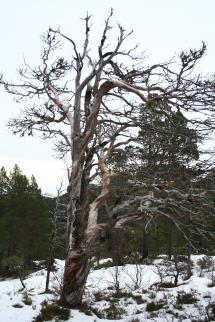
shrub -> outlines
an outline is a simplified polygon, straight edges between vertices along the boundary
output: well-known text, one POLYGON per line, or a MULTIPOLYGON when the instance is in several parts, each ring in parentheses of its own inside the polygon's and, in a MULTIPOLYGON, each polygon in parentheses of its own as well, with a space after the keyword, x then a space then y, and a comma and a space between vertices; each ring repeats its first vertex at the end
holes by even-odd
POLYGON ((98 302, 103 300, 104 298, 104 294, 103 294, 100 292, 95 292, 94 295, 95 301, 98 302))
POLYGON ((177 295, 177 299, 176 301, 179 306, 183 304, 192 304, 197 302, 198 301, 196 297, 191 293, 179 292, 177 295))
POLYGON ((161 303, 149 302, 151 303, 147 303, 146 307, 146 311, 150 312, 159 310, 159 309, 163 308, 164 304, 165 303, 159 302, 161 303))
POLYGON ((214 259, 209 256, 203 256, 202 258, 197 261, 197 265, 198 264, 200 268, 200 272, 199 275, 201 278, 203 271, 204 270, 210 271, 210 270, 214 263, 213 260, 214 259))
POLYGON ((13 276, 17 277, 19 275, 20 269, 23 264, 23 261, 21 257, 17 256, 9 256, 11 257, 4 258, 1 263, 2 268, 2 272, 3 276, 4 276, 8 277, 13 276))
POLYGON ((131 294, 132 299, 134 299, 138 305, 141 304, 145 303, 147 301, 143 299, 141 295, 137 295, 131 294))
MULTIPOLYGON (((131 298, 135 301, 136 301, 137 304, 142 304, 146 302, 142 297, 141 295, 136 295, 130 292, 123 292, 121 291, 117 293, 113 293, 112 296, 112 297, 117 299, 124 298, 128 299, 131 298)), ((104 297, 103 298, 104 300, 104 297)))
POLYGON ((25 292, 24 291, 23 296, 22 302, 26 305, 32 305, 32 300, 30 296, 29 296, 27 292, 25 292))
POLYGON ((115 302, 112 302, 108 308, 104 309, 104 313, 105 313, 107 319, 121 319, 123 314, 125 313, 125 310, 120 307, 119 308, 115 302))
POLYGON ((40 314, 35 318, 34 318, 33 322, 40 322, 52 320, 55 318, 57 318, 60 320, 68 320, 70 316, 70 310, 66 308, 61 307, 55 304, 47 304, 47 302, 45 302, 44 305, 41 310, 40 314))
POLYGON ((171 282, 165 282, 157 284, 160 286, 158 287, 165 288, 171 288, 175 287, 173 283, 171 282))
POLYGON ((88 316, 92 316, 94 314, 100 319, 106 318, 105 317, 105 316, 103 312, 98 309, 91 306, 86 302, 82 302, 81 305, 78 306, 77 309, 82 312, 86 315, 88 316))
POLYGON ((92 313, 92 309, 86 302, 82 302, 80 306, 77 307, 78 309, 86 315, 90 316, 94 315, 92 313))
POLYGON ((215 320, 215 304, 211 304, 209 310, 209 316, 212 322, 213 321, 215 320))

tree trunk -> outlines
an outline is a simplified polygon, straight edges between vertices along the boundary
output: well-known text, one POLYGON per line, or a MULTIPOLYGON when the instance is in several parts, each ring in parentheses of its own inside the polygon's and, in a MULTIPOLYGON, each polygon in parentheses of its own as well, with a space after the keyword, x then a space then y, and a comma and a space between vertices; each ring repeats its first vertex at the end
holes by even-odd
POLYGON ((100 233, 102 229, 97 225, 97 199, 87 207, 86 197, 85 199, 81 197, 80 200, 70 199, 70 203, 68 207, 68 249, 65 265, 63 285, 61 297, 61 302, 65 305, 71 307, 78 307, 81 303, 83 294, 89 270, 88 262, 94 251, 96 243, 100 238, 100 233), (83 222, 86 217, 88 217, 88 222, 87 227, 83 222))
POLYGON ((67 208, 67 257, 65 263, 63 284, 62 286, 61 301, 65 306, 74 307, 81 304, 82 297, 88 272, 88 258, 82 246, 82 242, 84 234, 84 227, 83 223, 85 212, 85 207, 89 197, 82 195, 85 194, 88 187, 87 180, 85 183, 85 177, 83 169, 84 160, 84 156, 81 145, 82 142, 79 136, 80 132, 78 116, 79 118, 78 107, 73 119, 77 120, 74 124, 74 130, 73 135, 78 137, 73 140, 73 165, 68 188, 69 198, 69 202, 67 208))
MULTIPOLYGON (((92 255, 96 244, 100 239, 101 235, 104 231, 104 227, 98 224, 98 209, 106 200, 109 194, 110 180, 110 176, 105 167, 105 159, 110 156, 115 140, 115 136, 111 143, 107 152, 102 151, 99 158, 99 165, 100 173, 103 183, 102 191, 98 197, 89 205, 89 181, 90 171, 92 166, 93 154, 84 150, 84 142, 79 134, 80 130, 75 122, 75 112, 74 117, 74 130, 73 135, 76 134, 77 138, 73 140, 73 166, 68 191, 69 189, 69 202, 67 210, 68 219, 67 228, 67 243, 68 247, 67 252, 67 257, 65 265, 63 287, 61 297, 61 302, 71 307, 78 307, 81 303, 83 294, 87 278, 89 272, 88 261, 92 255), (84 222, 87 218, 87 224, 84 222)), ((95 126, 94 121, 95 121, 92 117, 92 128, 87 136, 87 140, 89 141, 93 134, 93 130, 95 126)), ((100 94, 97 99, 101 101, 102 95, 100 94)))
POLYGON ((118 228, 113 228, 112 232, 111 233, 111 255, 114 267, 115 266, 122 265, 123 261, 122 258, 122 254, 123 236, 123 230, 118 228))
POLYGON ((88 257, 85 253, 80 250, 77 250, 70 253, 66 261, 64 276, 64 280, 61 299, 62 302, 70 307, 77 307, 81 303, 84 290, 87 277, 89 272, 88 261, 88 257))
POLYGON ((146 232, 144 228, 143 230, 143 234, 142 247, 142 260, 148 258, 149 252, 149 232, 146 232))
POLYGON ((188 222, 188 237, 187 254, 187 276, 188 280, 192 275, 191 260, 191 253, 192 249, 191 244, 191 216, 189 213, 188 222))
POLYGON ((72 191, 70 193, 70 201, 68 207, 67 214, 68 218, 67 229, 67 243, 68 247, 67 252, 67 257, 65 262, 64 277, 61 296, 61 302, 65 305, 71 307, 75 307, 81 304, 81 302, 88 272, 88 260, 89 256, 87 256, 85 251, 82 246, 82 242, 84 233, 83 228, 81 224, 84 216, 83 211, 83 206, 80 201, 76 198, 72 198, 72 196, 77 195, 78 191, 76 190, 78 184, 76 184, 76 187, 72 187, 72 191))
POLYGON ((168 246, 168 251, 167 249, 168 255, 168 259, 171 260, 172 256, 172 233, 173 225, 171 221, 172 220, 168 220, 169 224, 168 227, 168 231, 167 235, 168 241, 167 240, 168 246))
POLYGON ((53 266, 54 262, 54 259, 51 254, 47 261, 47 271, 46 280, 45 293, 48 293, 49 292, 49 288, 50 276, 51 270, 53 266))

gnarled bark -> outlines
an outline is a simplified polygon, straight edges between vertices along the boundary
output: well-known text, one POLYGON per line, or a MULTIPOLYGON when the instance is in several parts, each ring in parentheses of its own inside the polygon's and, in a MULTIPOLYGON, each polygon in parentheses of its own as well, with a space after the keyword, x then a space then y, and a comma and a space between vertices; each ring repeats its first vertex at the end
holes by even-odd
POLYGON ((81 303, 85 285, 89 270, 88 266, 88 262, 89 256, 80 249, 75 251, 74 251, 69 254, 65 264, 65 268, 63 286, 61 297, 61 302, 71 307, 75 307, 81 303))

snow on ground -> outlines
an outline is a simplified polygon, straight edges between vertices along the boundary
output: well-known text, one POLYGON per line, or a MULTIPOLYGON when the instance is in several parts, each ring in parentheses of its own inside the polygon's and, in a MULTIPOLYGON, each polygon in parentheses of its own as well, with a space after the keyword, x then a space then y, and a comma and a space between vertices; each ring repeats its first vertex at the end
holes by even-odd
MULTIPOLYGON (((112 319, 112 321, 134 322, 155 321, 159 322, 178 321, 194 321, 198 322, 203 321, 215 321, 215 319, 206 320, 208 314, 212 315, 212 309, 214 304, 214 316, 215 314, 215 286, 209 287, 214 276, 213 270, 208 266, 200 268, 198 261, 204 257, 202 256, 192 256, 192 261, 193 265, 192 270, 193 275, 187 280, 183 280, 183 274, 179 279, 178 286, 174 287, 171 285, 160 285, 160 278, 158 272, 158 267, 163 268, 160 272, 165 283, 173 282, 174 278, 174 267, 172 272, 166 270, 165 265, 164 256, 149 265, 128 265, 116 267, 105 267, 92 269, 88 278, 84 300, 87 305, 83 306, 84 313, 78 310, 71 310, 70 315, 69 322, 106 322, 112 319), (92 315, 86 315, 86 309, 91 312, 92 315)), ((63 265, 63 261, 56 260, 57 271, 51 274, 51 287, 55 294, 44 294, 46 273, 43 269, 30 275, 25 281, 27 292, 23 291, 19 279, 8 279, 0 282, 0 322, 31 322, 40 312, 42 302, 46 301, 50 303, 57 300, 57 293, 62 284, 63 265)), ((100 262, 100 265, 107 265, 108 260, 100 262)), ((63 321, 56 318, 50 321, 63 321)))

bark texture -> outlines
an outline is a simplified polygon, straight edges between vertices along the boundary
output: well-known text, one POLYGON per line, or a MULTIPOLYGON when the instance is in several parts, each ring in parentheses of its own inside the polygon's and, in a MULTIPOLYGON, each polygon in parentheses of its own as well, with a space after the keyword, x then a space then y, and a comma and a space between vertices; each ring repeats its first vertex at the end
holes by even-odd
POLYGON ((85 285, 89 270, 88 265, 88 256, 80 250, 78 251, 74 251, 70 254, 69 254, 65 264, 64 280, 63 285, 61 300, 64 304, 65 303, 71 307, 75 307, 81 303, 85 285))

